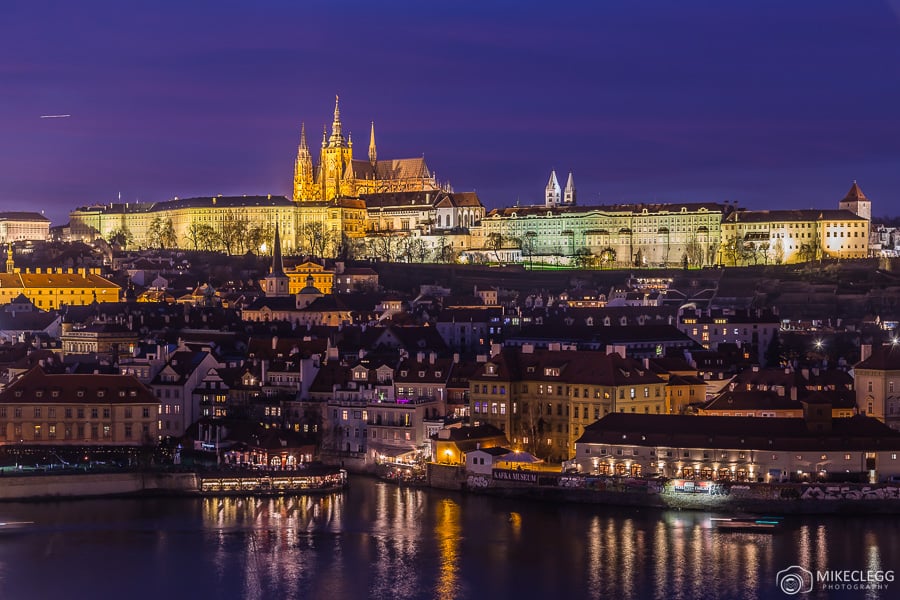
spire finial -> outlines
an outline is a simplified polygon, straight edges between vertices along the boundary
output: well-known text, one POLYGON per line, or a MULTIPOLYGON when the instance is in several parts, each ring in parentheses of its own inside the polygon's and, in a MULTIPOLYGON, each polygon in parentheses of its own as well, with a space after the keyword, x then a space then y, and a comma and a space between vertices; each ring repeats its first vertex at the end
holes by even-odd
POLYGON ((371 123, 370 137, 369 152, 369 158, 370 162, 374 167, 377 160, 377 155, 375 137, 374 120, 371 123))
POLYGON ((335 102, 334 117, 332 127, 332 133, 330 141, 330 147, 339 147, 343 146, 344 139, 343 141, 339 104, 339 96, 335 95, 335 102))
POLYGON ((300 149, 308 149, 307 144, 305 129, 305 122, 301 123, 300 145, 300 149))
POLYGON ((284 271, 283 266, 282 254, 279 229, 277 222, 275 228, 273 251, 273 259, 270 274, 277 275, 283 275, 284 271))

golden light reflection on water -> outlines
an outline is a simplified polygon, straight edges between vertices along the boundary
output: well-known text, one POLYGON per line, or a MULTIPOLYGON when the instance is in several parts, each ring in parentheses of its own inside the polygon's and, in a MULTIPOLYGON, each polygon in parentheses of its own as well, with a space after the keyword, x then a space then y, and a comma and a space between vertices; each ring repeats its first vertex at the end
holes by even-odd
MULTIPOLYGON (((343 497, 339 495, 324 496, 266 497, 239 497, 205 498, 202 502, 203 527, 215 533, 212 551, 213 562, 217 575, 223 579, 235 567, 234 553, 240 554, 243 571, 241 595, 247 598, 259 598, 267 595, 267 589, 275 582, 290 589, 315 576, 316 541, 315 534, 322 532, 338 532, 342 530, 343 497)), ((341 553, 335 552, 338 562, 341 553)))
MULTIPOLYGON (((459 593, 458 575, 459 567, 459 550, 461 530, 460 515, 460 506, 451 499, 443 499, 437 506, 436 512, 435 535, 439 550, 439 573, 435 591, 435 596, 441 600, 451 600, 458 597, 459 593)), ((521 516, 513 512, 518 518, 518 527, 521 527, 521 516)))

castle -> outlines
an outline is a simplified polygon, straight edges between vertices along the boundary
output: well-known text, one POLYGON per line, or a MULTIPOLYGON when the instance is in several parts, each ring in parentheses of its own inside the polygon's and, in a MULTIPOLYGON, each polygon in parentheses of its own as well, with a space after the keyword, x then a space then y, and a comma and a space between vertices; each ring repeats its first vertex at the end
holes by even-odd
POLYGON ((371 123, 368 160, 353 159, 353 143, 350 135, 344 136, 341 123, 339 99, 336 95, 331 136, 324 127, 318 164, 314 165, 306 137, 305 124, 301 125, 301 137, 294 169, 293 188, 293 200, 298 202, 333 201, 342 197, 358 197, 362 195, 402 192, 440 191, 435 176, 428 168, 423 157, 415 158, 378 160, 377 155, 374 121, 371 123))

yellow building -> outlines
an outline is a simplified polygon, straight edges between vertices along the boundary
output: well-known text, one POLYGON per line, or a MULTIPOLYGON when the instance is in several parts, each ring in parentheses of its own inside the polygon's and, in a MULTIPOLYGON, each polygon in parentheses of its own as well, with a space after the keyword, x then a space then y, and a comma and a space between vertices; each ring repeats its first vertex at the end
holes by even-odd
POLYGON ((308 278, 312 277, 313 287, 318 289, 321 293, 327 295, 332 293, 335 271, 326 269, 323 265, 310 261, 307 261, 297 265, 291 269, 286 269, 285 273, 289 278, 289 294, 295 295, 308 285, 308 278))
POLYGON ((423 157, 403 159, 378 160, 375 139, 374 121, 371 125, 367 160, 353 159, 353 143, 350 135, 344 136, 338 98, 336 98, 331 135, 324 128, 318 164, 314 165, 306 137, 305 125, 301 125, 301 137, 294 169, 293 188, 293 199, 300 202, 313 201, 331 201, 341 197, 354 197, 365 194, 405 191, 435 191, 440 189, 434 175, 428 168, 423 157))
POLYGON ((730 266, 738 266, 750 264, 776 264, 806 262, 821 259, 850 259, 867 258, 871 208, 870 203, 855 181, 848 193, 840 202, 838 210, 829 209, 742 211, 735 211, 722 222, 721 245, 719 252, 719 263, 730 266))
POLYGON ((21 293, 28 298, 38 309, 45 310, 57 309, 64 305, 86 305, 95 302, 119 302, 121 289, 118 285, 99 275, 99 269, 77 269, 55 268, 27 270, 21 270, 15 267, 11 247, 7 251, 6 272, 0 274, 0 304, 8 304, 21 293))

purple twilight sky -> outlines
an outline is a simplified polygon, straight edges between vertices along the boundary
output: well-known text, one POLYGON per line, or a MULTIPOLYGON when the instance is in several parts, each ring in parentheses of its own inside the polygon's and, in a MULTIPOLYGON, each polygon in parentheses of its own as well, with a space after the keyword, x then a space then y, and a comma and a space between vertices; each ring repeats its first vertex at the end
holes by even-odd
POLYGON ((900 0, 731 1, 547 2, 355 2, 246 1, 168 2, 4 0, 0 5, 0 210, 42 210, 58 225, 75 206, 116 200, 144 202, 211 194, 288 194, 301 121, 316 148, 339 93, 345 133, 352 132, 358 154, 366 155, 369 122, 375 120, 380 159, 425 155, 430 167, 458 191, 475 190, 488 207, 541 202, 549 171, 574 172, 581 204, 633 201, 736 201, 747 208, 834 207, 855 178, 872 201, 875 215, 900 215, 900 0), (71 114, 68 118, 40 119, 47 114, 71 114))

